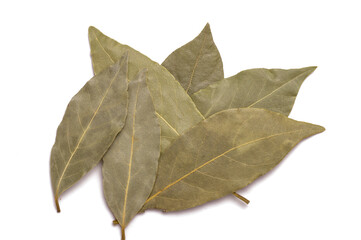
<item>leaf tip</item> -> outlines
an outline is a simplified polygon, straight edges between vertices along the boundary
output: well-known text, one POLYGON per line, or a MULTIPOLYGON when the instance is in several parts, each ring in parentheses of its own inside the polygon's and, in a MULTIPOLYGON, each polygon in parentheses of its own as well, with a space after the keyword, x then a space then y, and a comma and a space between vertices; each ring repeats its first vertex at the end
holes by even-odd
POLYGON ((210 25, 207 21, 207 23, 202 31, 203 32, 210 32, 211 30, 210 29, 210 25))
POLYGON ((88 31, 88 38, 90 39, 95 37, 93 36, 97 36, 102 34, 100 31, 100 30, 93 26, 89 26, 88 31))
POLYGON ((320 133, 321 133, 325 131, 327 129, 325 127, 321 126, 319 126, 320 130, 319 134, 320 133))
POLYGON ((306 67, 302 69, 304 70, 302 71, 307 72, 308 75, 306 76, 308 76, 314 72, 317 68, 317 66, 309 66, 311 67, 306 67))
POLYGON ((88 30, 88 34, 89 34, 96 31, 97 29, 93 26, 89 26, 88 30))
POLYGON ((312 72, 316 70, 317 68, 317 66, 310 66, 309 69, 313 71, 312 72))
POLYGON ((326 130, 323 126, 311 124, 313 125, 312 128, 314 130, 312 130, 314 133, 314 135, 317 134, 324 132, 326 130))

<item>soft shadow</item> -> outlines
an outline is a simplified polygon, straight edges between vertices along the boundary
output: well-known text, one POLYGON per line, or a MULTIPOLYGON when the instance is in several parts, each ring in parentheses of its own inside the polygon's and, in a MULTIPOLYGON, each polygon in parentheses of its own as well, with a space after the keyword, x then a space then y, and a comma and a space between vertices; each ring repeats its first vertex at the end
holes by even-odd
MULTIPOLYGON (((252 206, 252 199, 248 198, 247 195, 248 192, 255 187, 260 184, 275 173, 293 153, 302 143, 302 142, 294 147, 279 164, 278 164, 271 170, 264 175, 259 177, 249 185, 237 191, 237 193, 241 195, 250 200, 250 202, 248 205, 243 202, 231 194, 226 196, 189 209, 179 211, 171 212, 163 212, 157 209, 149 209, 142 213, 138 214, 142 215, 147 212, 161 212, 166 215, 186 215, 191 213, 195 211, 201 210, 213 207, 223 202, 230 202, 240 209, 245 209, 252 206)), ((103 181, 102 174, 102 168, 103 160, 99 164, 90 171, 70 188, 63 193, 59 199, 60 206, 61 208, 61 202, 64 198, 64 200, 75 191, 84 184, 84 182, 93 177, 98 178, 101 183, 103 181)), ((111 219, 115 218, 109 208, 106 208, 111 219)), ((103 204, 107 205, 104 195, 102 195, 103 204)), ((102 183, 100 186, 101 190, 100 192, 103 193, 103 187, 102 183)), ((56 206, 53 200, 53 206, 56 211, 56 206)), ((109 224, 112 224, 111 220, 109 224)), ((132 225, 133 220, 130 224, 132 225)), ((49 174, 50 177, 50 171, 49 174)))
POLYGON ((281 167, 284 163, 293 153, 302 143, 299 143, 289 152, 283 160, 272 169, 264 175, 259 177, 249 185, 241 189, 236 191, 239 194, 251 201, 248 205, 243 202, 239 199, 231 194, 228 195, 219 199, 214 200, 198 206, 189 209, 171 212, 165 212, 160 210, 154 209, 149 209, 145 212, 161 212, 166 215, 186 215, 191 213, 194 211, 202 210, 204 209, 213 207, 223 202, 230 202, 240 209, 246 209, 252 206, 252 199, 248 198, 247 195, 248 192, 255 187, 277 172, 277 169, 281 167))

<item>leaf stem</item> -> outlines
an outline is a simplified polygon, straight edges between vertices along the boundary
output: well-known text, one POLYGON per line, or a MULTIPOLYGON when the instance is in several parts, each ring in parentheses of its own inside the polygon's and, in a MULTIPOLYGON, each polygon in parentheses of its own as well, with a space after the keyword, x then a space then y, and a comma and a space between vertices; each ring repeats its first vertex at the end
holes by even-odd
POLYGON ((59 213, 61 212, 59 202, 57 195, 55 198, 55 202, 58 214, 59 213))
POLYGON ((125 234, 125 228, 123 227, 121 227, 121 240, 125 240, 126 239, 125 234))
POLYGON ((233 192, 233 195, 242 201, 247 204, 249 204, 250 201, 244 197, 235 192, 233 192))

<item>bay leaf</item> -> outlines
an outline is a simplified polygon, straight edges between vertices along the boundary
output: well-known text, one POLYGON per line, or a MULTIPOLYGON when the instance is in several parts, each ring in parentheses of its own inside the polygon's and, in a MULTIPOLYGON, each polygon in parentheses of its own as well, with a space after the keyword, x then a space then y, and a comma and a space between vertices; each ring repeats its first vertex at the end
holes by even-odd
POLYGON ((138 74, 134 80, 130 81, 128 90, 129 94, 129 106, 125 126, 116 138, 103 159, 104 163, 102 168, 103 174, 104 195, 108 205, 114 215, 121 226, 123 239, 125 236, 124 230, 132 218, 137 214, 144 204, 152 190, 156 176, 158 163, 158 159, 160 154, 160 133, 161 131, 150 94, 146 84, 146 70, 144 69, 138 74))
POLYGON ((213 40, 212 34, 210 28, 210 26, 207 22, 207 24, 199 35, 194 39, 188 43, 172 52, 165 60, 162 64, 181 84, 188 94, 192 94, 206 87, 212 83, 216 82, 224 78, 223 65, 220 54, 213 40))
POLYGON ((200 123, 178 138, 160 157, 157 177, 154 188, 143 209, 155 208, 167 211, 177 211, 197 206, 222 197, 246 186, 260 176, 265 174, 278 164, 295 145, 305 138, 324 131, 323 127, 290 119, 283 115, 263 109, 249 108, 250 109, 229 109, 213 115, 200 123))
POLYGON ((204 119, 189 96, 175 79, 172 74, 168 72, 165 68, 129 46, 121 44, 103 34, 97 28, 89 27, 89 38, 93 68, 95 74, 107 67, 121 57, 125 52, 129 52, 129 78, 133 79, 138 72, 143 68, 147 68, 147 83, 154 105, 157 117, 161 126, 161 151, 164 151, 171 142, 188 129, 204 119))
POLYGON ((51 180, 58 213, 60 210, 58 199, 61 194, 70 187, 95 166, 101 159, 112 143, 118 133, 120 132, 124 125, 127 112, 128 98, 127 87, 128 89, 127 74, 127 56, 123 56, 121 59, 88 81, 84 86, 71 100, 68 105, 63 118, 57 130, 56 139, 51 152, 50 164, 51 176, 51 180))
POLYGON ((233 76, 217 82, 193 94, 192 99, 205 118, 217 112, 232 108, 262 108, 281 113, 288 116, 291 111, 300 87, 305 79, 317 68, 315 67, 305 67, 307 68, 285 70, 281 69, 252 69, 243 71, 233 76))

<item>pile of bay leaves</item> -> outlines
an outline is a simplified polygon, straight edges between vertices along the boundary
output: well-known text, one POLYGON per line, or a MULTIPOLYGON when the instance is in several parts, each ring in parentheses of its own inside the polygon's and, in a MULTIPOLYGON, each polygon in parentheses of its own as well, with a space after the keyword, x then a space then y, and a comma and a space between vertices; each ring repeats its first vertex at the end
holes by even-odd
POLYGON ((252 69, 243 71, 229 78, 224 78, 222 61, 207 24, 203 30, 195 39, 171 53, 165 61, 160 65, 137 51, 106 36, 94 27, 89 27, 89 37, 94 75, 70 101, 57 131, 56 140, 51 152, 51 178, 57 209, 60 213, 59 196, 80 179, 102 160, 104 193, 108 205, 122 229, 122 238, 125 239, 124 229, 135 215, 148 209, 161 209, 165 211, 176 211, 194 207, 230 194, 234 195, 247 202, 245 198, 235 193, 269 171, 282 160, 293 147, 305 138, 324 131, 324 127, 294 120, 287 117, 292 109, 296 96, 303 81, 314 71, 315 67, 285 70, 279 69, 252 69))

